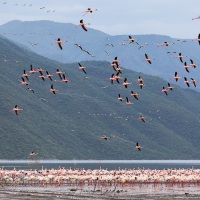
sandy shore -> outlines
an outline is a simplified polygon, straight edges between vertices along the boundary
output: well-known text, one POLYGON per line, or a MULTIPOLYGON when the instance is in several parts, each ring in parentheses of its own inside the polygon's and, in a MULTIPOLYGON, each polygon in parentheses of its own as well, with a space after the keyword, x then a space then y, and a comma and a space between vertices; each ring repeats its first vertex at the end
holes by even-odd
POLYGON ((96 187, 92 186, 71 186, 49 187, 16 187, 8 186, 0 188, 0 199, 3 200, 47 200, 70 199, 79 200, 83 199, 92 200, 92 199, 99 200, 105 199, 116 200, 114 199, 123 200, 161 200, 184 199, 195 200, 200 199, 200 190, 198 186, 193 186, 189 185, 181 186, 179 185, 171 186, 163 184, 155 185, 157 186, 147 184, 143 185, 139 185, 129 186, 130 185, 122 186, 111 186, 107 187, 97 186, 96 187))

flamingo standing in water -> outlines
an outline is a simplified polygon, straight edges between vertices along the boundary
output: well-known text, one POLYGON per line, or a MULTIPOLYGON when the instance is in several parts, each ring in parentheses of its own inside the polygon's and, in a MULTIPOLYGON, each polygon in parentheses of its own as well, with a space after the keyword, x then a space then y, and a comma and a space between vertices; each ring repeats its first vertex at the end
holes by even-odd
POLYGON ((18 104, 17 106, 16 104, 12 111, 14 111, 16 115, 18 115, 18 111, 21 110, 25 110, 22 108, 18 108, 18 104))

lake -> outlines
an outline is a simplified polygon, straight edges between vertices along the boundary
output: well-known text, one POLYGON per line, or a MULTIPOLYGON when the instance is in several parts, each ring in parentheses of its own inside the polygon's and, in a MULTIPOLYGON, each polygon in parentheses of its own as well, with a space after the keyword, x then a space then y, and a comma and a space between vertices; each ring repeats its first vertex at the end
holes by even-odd
POLYGON ((119 169, 131 169, 136 168, 153 169, 182 168, 187 169, 185 168, 189 168, 200 169, 200 160, 0 160, 0 168, 4 167, 6 169, 12 169, 15 167, 17 170, 22 169, 41 169, 42 167, 45 169, 49 169, 53 168, 56 169, 60 167, 76 169, 78 168, 91 169, 106 169, 110 170, 119 169))

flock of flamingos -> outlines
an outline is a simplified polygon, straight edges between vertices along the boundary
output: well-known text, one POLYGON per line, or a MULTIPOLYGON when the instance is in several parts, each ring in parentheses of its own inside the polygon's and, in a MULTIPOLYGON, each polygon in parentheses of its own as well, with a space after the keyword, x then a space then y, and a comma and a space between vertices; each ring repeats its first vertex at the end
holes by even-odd
MULTIPOLYGON (((89 184, 101 184, 105 183, 108 184, 146 182, 150 183, 165 182, 169 182, 173 183, 180 182, 187 182, 200 183, 200 170, 190 169, 186 169, 148 170, 139 169, 125 170, 86 170, 82 169, 78 170, 66 169, 62 168, 54 170, 54 169, 49 170, 45 169, 39 170, 7 170, 1 167, 0 172, 0 182, 8 184, 17 185, 24 183, 32 185, 37 184, 41 185, 50 184, 55 184, 60 185, 66 183, 71 183, 82 184, 87 182, 89 184)), ((52 74, 48 71, 41 68, 35 69, 31 64, 29 73, 25 69, 21 76, 20 84, 27 86, 26 89, 33 93, 35 92, 33 88, 30 87, 30 74, 40 73, 38 77, 43 81, 49 78, 50 81, 55 81, 52 74)), ((112 85, 115 81, 121 85, 120 76, 122 72, 120 67, 120 63, 116 55, 111 62, 111 67, 113 68, 113 72, 109 79, 112 85)), ((184 56, 180 53, 178 53, 177 57, 183 65, 183 67, 189 74, 189 67, 196 68, 196 63, 191 58, 189 66, 184 60, 184 56)), ((64 73, 58 68, 55 73, 59 80, 59 82, 66 83, 70 82, 67 78, 65 73, 64 73)), ((168 92, 174 88, 169 82, 167 87, 163 86, 160 91, 165 95, 168 95, 168 92)), ((128 96, 128 95, 124 98, 118 93, 118 100, 121 101, 125 100, 125 104, 133 104, 128 96)), ((184 76, 184 83, 189 87, 191 82, 196 88, 196 81, 192 77, 190 81, 184 76)), ((20 111, 25 110, 16 104, 12 110, 18 117, 20 111)), ((53 94, 51 95, 56 95, 58 91, 52 82, 48 90, 53 94)), ((122 86, 127 89, 132 82, 128 82, 128 78, 124 77, 122 82, 122 86)), ((85 32, 89 31, 82 18, 77 28, 80 26, 85 32)), ((144 60, 151 65, 155 61, 145 53, 144 56, 144 60)), ((143 78, 139 76, 137 81, 140 89, 141 89, 145 86, 143 78)), ((138 44, 130 34, 127 40, 129 45, 138 44)), ((61 37, 56 40, 59 50, 63 50, 63 43, 61 37)), ((89 8, 82 13, 84 17, 87 13, 92 13, 98 9, 89 8)), ((78 67, 85 74, 87 74, 86 67, 79 63, 78 62, 78 67)), ((135 91, 131 91, 130 95, 139 101, 138 93, 135 91)), ((84 51, 91 56, 94 56, 91 53, 83 49, 80 44, 74 44, 82 51, 84 51)), ((177 81, 183 77, 179 77, 178 72, 174 72, 173 80, 177 81)), ((157 46, 168 46, 173 45, 166 41, 165 41, 157 46)), ((28 158, 34 157, 38 154, 33 151, 29 154, 28 158)), ((137 141, 135 148, 141 152, 141 147, 137 141)), ((142 115, 138 118, 145 124, 145 116, 142 115)), ((195 40, 200 46, 200 33, 195 40)), ((101 138, 106 140, 110 137, 102 134, 101 138)), ((200 16, 191 19, 193 20, 200 19, 200 16)), ((141 45, 140 48, 145 47, 141 45)), ((110 43, 105 45, 111 45, 110 43)))

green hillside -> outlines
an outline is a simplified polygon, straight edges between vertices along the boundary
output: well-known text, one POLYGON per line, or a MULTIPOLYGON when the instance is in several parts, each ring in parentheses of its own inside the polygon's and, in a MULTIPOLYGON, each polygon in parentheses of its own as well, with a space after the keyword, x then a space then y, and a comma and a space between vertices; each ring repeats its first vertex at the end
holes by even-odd
POLYGON ((34 151, 39 153, 38 158, 43 159, 163 159, 199 159, 199 152, 200 148, 199 144, 200 138, 199 130, 200 126, 200 104, 199 100, 200 96, 197 92, 176 86, 173 90, 168 92, 168 96, 161 92, 163 86, 167 87, 167 82, 157 77, 147 75, 129 70, 123 68, 120 83, 119 85, 116 81, 111 85, 109 78, 114 71, 109 62, 91 61, 80 62, 86 67, 87 75, 80 70, 78 63, 68 64, 62 64, 37 55, 22 48, 9 41, 4 38, 0 38, 1 47, 0 52, 2 59, 0 59, 0 86, 1 90, 0 97, 1 101, 0 112, 1 127, 0 136, 0 159, 26 159, 29 152, 34 151), (34 66, 35 70, 39 67, 50 72, 53 76, 53 82, 46 78, 45 81, 38 77, 40 73, 30 74, 29 78, 30 86, 20 84, 21 77, 24 69, 29 72, 31 63, 34 66), (60 69, 70 81, 69 83, 60 82, 59 77, 56 73, 56 69, 60 69), (119 92, 125 100, 126 95, 133 104, 127 106, 124 100, 121 102, 117 100, 119 92), (142 90, 139 88, 137 79, 140 74, 143 78, 145 85, 142 90), (25 110, 19 111, 18 117, 11 111, 16 104, 25 110), (130 96, 131 90, 139 93, 139 101, 130 96), (132 83, 126 89, 122 84, 125 77, 132 83), (142 151, 136 151, 135 146, 137 141, 142 147, 142 151), (56 95, 50 92, 51 83, 57 91, 56 95), (138 119, 141 114, 145 116, 146 124, 138 119), (99 139, 101 135, 106 135, 111 138, 107 140, 99 139), (29 88, 34 89, 34 93, 25 89, 29 88), (21 61, 17 64, 15 60, 21 61))

